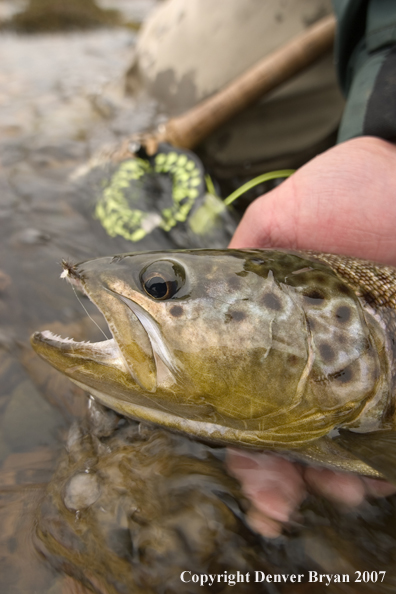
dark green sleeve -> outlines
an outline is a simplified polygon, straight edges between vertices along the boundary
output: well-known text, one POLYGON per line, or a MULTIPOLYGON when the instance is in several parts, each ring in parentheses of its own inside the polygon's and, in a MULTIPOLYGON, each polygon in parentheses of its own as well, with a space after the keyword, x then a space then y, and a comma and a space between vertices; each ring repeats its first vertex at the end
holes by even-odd
POLYGON ((370 135, 396 141, 396 0, 333 0, 338 23, 335 49, 337 70, 341 86, 347 97, 347 102, 339 132, 338 142, 362 135, 370 135))

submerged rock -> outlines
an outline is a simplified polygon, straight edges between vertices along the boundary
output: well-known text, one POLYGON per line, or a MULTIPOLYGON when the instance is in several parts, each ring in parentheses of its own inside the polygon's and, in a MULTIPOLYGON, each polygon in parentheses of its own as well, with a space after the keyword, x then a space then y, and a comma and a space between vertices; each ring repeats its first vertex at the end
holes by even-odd
POLYGON ((100 497, 100 487, 98 477, 94 474, 78 473, 72 477, 67 484, 64 499, 64 503, 67 508, 72 511, 79 511, 87 508, 93 504, 100 497))
MULTIPOLYGON (((67 448, 39 509, 36 533, 36 544, 53 566, 67 573, 96 592, 202 592, 199 584, 186 585, 179 579, 182 571, 197 573, 247 572, 266 566, 259 538, 244 523, 244 509, 247 505, 236 480, 229 476, 221 459, 224 452, 156 428, 152 428, 118 417, 118 425, 110 436, 98 436, 98 416, 106 417, 105 408, 91 404, 88 424, 74 425, 70 431, 67 448), (91 423, 96 434, 91 433, 91 423)), ((249 592, 253 584, 240 584, 238 592, 249 592)), ((227 584, 217 584, 214 591, 223 591, 227 584)))

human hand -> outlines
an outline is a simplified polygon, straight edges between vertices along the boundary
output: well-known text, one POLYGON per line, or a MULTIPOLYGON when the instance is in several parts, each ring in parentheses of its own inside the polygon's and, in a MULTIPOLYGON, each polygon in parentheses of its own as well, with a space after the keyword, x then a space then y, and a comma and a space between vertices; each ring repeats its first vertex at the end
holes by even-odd
POLYGON ((346 509, 360 505, 366 497, 376 497, 387 496, 396 492, 396 487, 385 481, 312 466, 306 466, 291 461, 278 455, 266 452, 256 452, 227 448, 227 465, 229 470, 241 483, 243 492, 252 503, 252 507, 248 510, 247 517, 252 528, 266 537, 273 538, 281 534, 283 526, 297 517, 296 512, 309 491, 322 496, 346 509))
MULTIPOLYGON (((378 261, 396 266, 396 146, 382 140, 363 136, 334 147, 309 162, 278 187, 255 201, 247 210, 230 244, 230 248, 271 247, 339 253, 378 261)), ((396 492, 396 488, 388 483, 351 474, 295 464, 277 455, 228 449, 228 464, 230 471, 241 481, 244 492, 254 504, 248 516, 253 527, 265 536, 274 537, 280 534, 283 523, 287 523, 310 490, 345 506, 357 506, 368 496, 386 496, 396 492)))
POLYGON ((305 249, 341 254, 375 260, 387 264, 396 265, 396 146, 377 138, 363 137, 337 145, 310 161, 275 189, 254 201, 247 210, 230 243, 230 248, 273 247, 304 250, 305 249))

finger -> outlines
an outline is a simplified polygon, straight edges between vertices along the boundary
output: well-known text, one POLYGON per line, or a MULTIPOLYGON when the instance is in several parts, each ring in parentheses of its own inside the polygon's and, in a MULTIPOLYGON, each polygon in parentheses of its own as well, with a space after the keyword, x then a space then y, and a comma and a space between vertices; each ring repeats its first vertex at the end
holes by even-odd
POLYGON ((294 196, 293 176, 267 194, 255 200, 246 211, 230 243, 229 247, 234 249, 249 248, 271 247, 275 246, 287 248, 297 247, 296 230, 298 226, 296 215, 298 196, 294 196), (283 204, 287 204, 287 217, 283 211, 283 204))
POLYGON ((254 507, 247 513, 247 519, 250 526, 254 530, 263 536, 269 538, 276 538, 281 534, 282 530, 282 525, 278 522, 268 517, 255 508, 254 507))
POLYGON ((315 493, 323 496, 330 500, 344 505, 349 507, 353 507, 357 506, 363 502, 366 493, 364 484, 360 477, 352 474, 339 472, 334 472, 328 469, 311 467, 307 467, 304 471, 304 477, 307 483, 315 493))
POLYGON ((366 495, 377 498, 380 497, 386 497, 395 493, 396 493, 396 486, 383 480, 364 477, 362 479, 366 489, 366 495))
POLYGON ((227 456, 227 464, 232 474, 240 480, 244 494, 253 502, 256 509, 267 517, 280 522, 287 522, 295 510, 300 504, 304 498, 306 493, 304 482, 299 471, 299 466, 281 457, 271 454, 250 452, 235 450, 229 450, 227 456))

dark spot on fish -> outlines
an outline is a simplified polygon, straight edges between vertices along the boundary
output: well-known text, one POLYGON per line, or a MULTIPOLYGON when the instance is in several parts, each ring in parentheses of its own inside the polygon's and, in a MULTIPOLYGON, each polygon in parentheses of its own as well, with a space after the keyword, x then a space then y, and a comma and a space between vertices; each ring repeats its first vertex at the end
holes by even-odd
MULTIPOLYGON (((301 272, 297 277, 293 277, 289 275, 287 278, 288 284, 290 284, 293 286, 297 286, 301 284, 309 284, 311 279, 309 274, 305 272, 301 272)), ((292 274, 294 274, 294 271, 292 271, 292 274)))
MULTIPOLYGON (((244 264, 244 271, 247 273, 253 273, 262 278, 267 278, 269 268, 268 267, 268 263, 266 263, 260 259, 252 258, 246 260, 244 264)), ((240 276, 243 275, 240 273, 236 273, 240 276)))
POLYGON ((242 311, 234 311, 230 313, 230 314, 233 320, 237 321, 241 321, 245 319, 246 318, 246 314, 242 311))
POLYGON ((171 315, 175 317, 180 317, 183 313, 183 309, 182 307, 178 305, 174 305, 169 310, 171 315))
POLYGON ((318 349, 321 357, 324 362, 329 363, 333 360, 334 360, 335 354, 333 348, 327 343, 323 343, 319 345, 318 349))
POLYGON ((344 295, 348 295, 348 297, 352 293, 348 286, 343 283, 337 283, 336 287, 335 287, 337 292, 342 294, 344 295))
POLYGON ((287 361, 288 365, 292 366, 292 367, 297 365, 299 361, 300 360, 298 356, 293 354, 289 354, 287 358, 287 361))
POLYGON ((321 305, 325 298, 324 294, 319 290, 317 289, 307 289, 307 290, 303 292, 304 300, 307 304, 312 305, 321 305))
POLYGON ((352 313, 350 308, 347 306, 340 306, 336 311, 336 316, 338 320, 342 323, 345 323, 349 321, 352 313))
POLYGON ((349 383, 353 378, 353 373, 351 369, 350 368, 346 368, 346 369, 336 373, 333 377, 343 384, 349 383))
POLYGON ((241 282, 239 278, 235 276, 233 276, 229 278, 227 282, 228 287, 233 290, 237 290, 240 288, 241 282))
POLYGON ((269 309, 276 311, 281 311, 282 307, 281 301, 280 300, 277 296, 272 293, 268 293, 263 296, 263 297, 262 301, 263 305, 269 309))
POLYGON ((325 274, 320 273, 316 273, 314 278, 317 283, 320 284, 328 284, 329 279, 328 278, 325 274))

